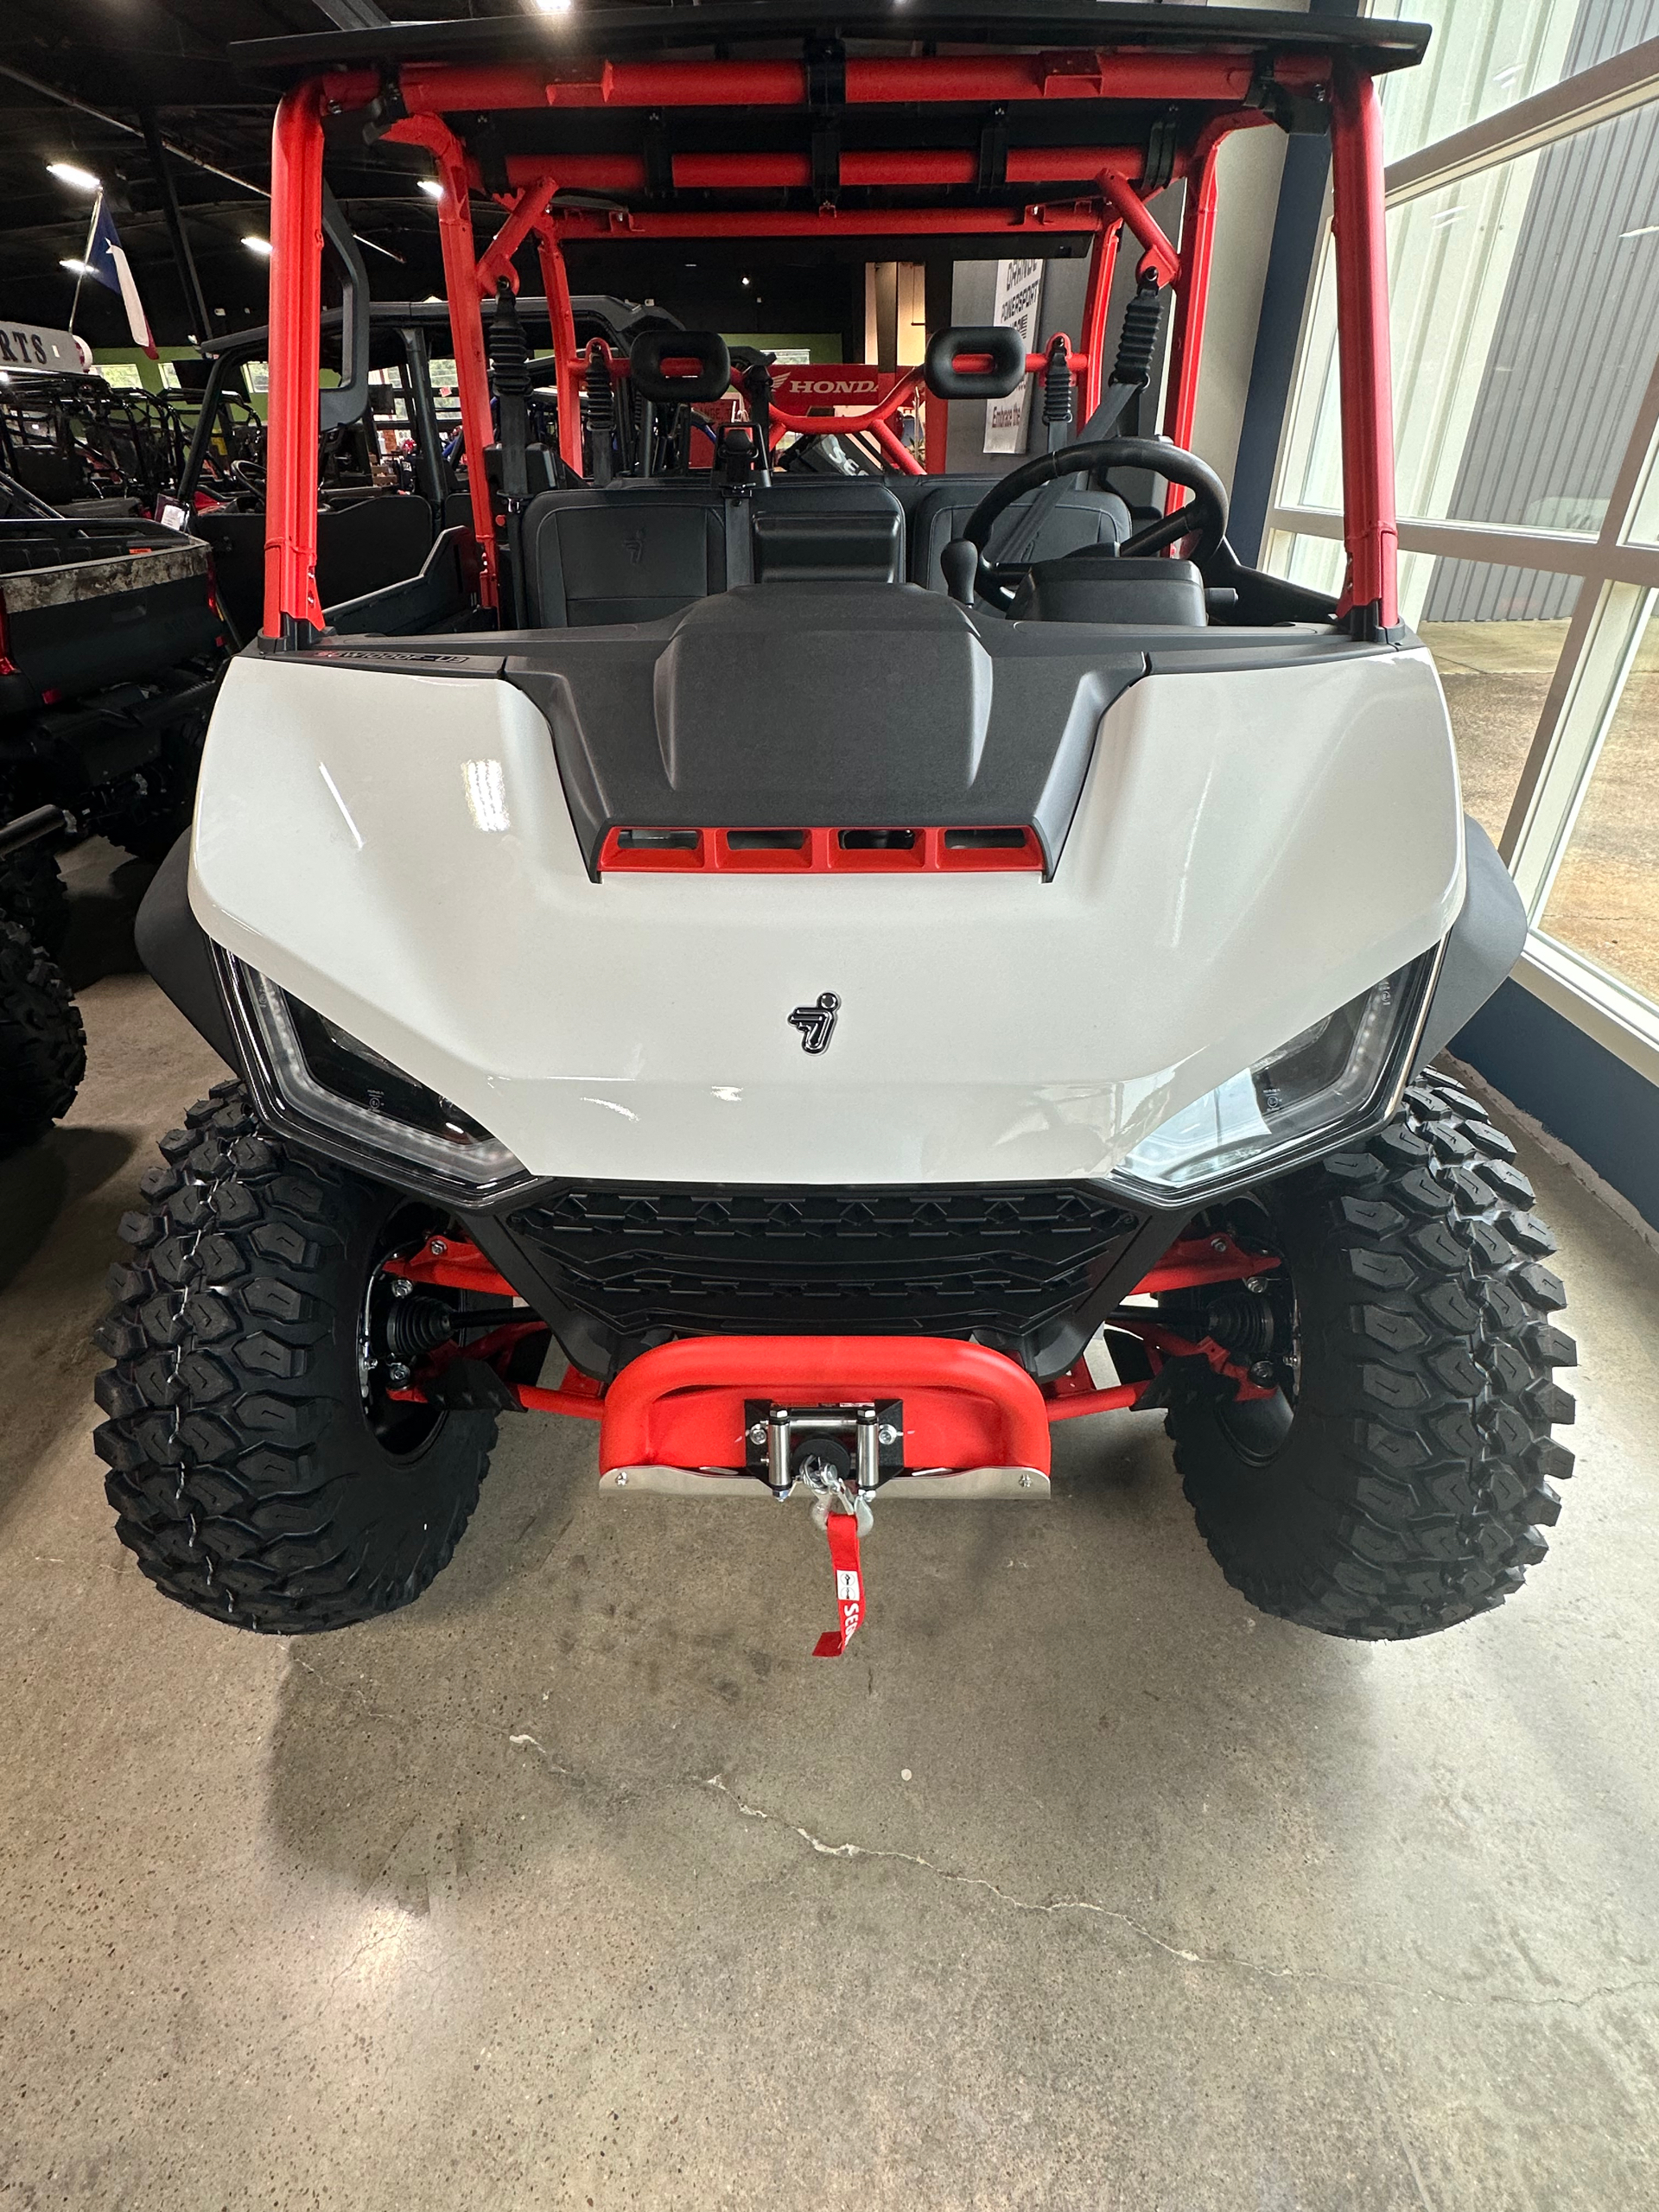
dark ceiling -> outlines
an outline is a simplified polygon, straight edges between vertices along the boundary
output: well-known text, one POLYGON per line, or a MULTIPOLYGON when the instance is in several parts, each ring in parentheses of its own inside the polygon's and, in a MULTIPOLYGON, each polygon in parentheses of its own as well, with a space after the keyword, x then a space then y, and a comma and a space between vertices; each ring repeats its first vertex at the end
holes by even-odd
MULTIPOLYGON (((241 79, 226 57, 235 42, 361 27, 382 13, 373 0, 0 0, 0 320, 74 326, 95 346, 130 343, 124 312, 114 294, 77 281, 60 264, 85 251, 92 197, 49 175, 48 162, 69 162, 101 178, 157 340, 174 345, 264 322, 268 264, 242 241, 267 234, 271 98, 241 79), (200 316, 188 296, 168 226, 162 187, 143 130, 146 113, 174 152, 167 157, 207 314, 200 316)), ((863 350, 863 264, 871 250, 857 242, 798 241, 571 245, 567 251, 573 289, 657 301, 690 324, 737 333, 838 332, 852 359, 863 350)), ((372 156, 334 147, 328 177, 359 237, 374 293, 384 298, 423 298, 443 291, 435 211, 417 188, 423 158, 382 147, 372 156)), ((385 0, 385 12, 403 22, 495 17, 525 24, 533 0, 385 0)), ((925 259, 948 288, 950 252, 934 242, 893 239, 876 251, 884 257, 925 259)), ((955 254, 998 251, 990 239, 953 242, 955 254)), ((480 239, 491 227, 478 201, 480 239)))
MULTIPOLYGON (((239 80, 225 57, 232 41, 324 30, 352 17, 357 0, 324 7, 311 0, 0 0, 0 316, 62 326, 69 316, 76 281, 59 263, 84 251, 91 200, 48 174, 48 161, 69 161, 102 177, 157 338, 183 343, 194 326, 166 227, 160 188, 143 137, 132 135, 149 105, 165 139, 254 188, 269 184, 270 101, 239 80), (5 72, 15 71, 109 116, 105 122, 52 98, 5 72)), ((265 266, 241 241, 268 228, 263 190, 246 190, 185 160, 173 159, 174 180, 215 334, 265 319, 265 266)), ((376 291, 417 298, 441 288, 434 219, 414 185, 391 185, 384 171, 336 181, 365 188, 347 202, 356 229, 402 259, 369 252, 376 291)), ((126 319, 115 296, 83 286, 76 326, 94 345, 127 343, 126 319)), ((402 19, 523 13, 518 0, 396 0, 391 11, 402 19)))
MULTIPOLYGON (((169 165, 214 335, 265 321, 267 264, 243 244, 244 236, 266 234, 271 102, 238 79, 226 55, 237 41, 321 31, 358 19, 365 0, 0 0, 0 318, 65 326, 74 305, 77 330, 96 346, 130 343, 124 314, 115 295, 77 281, 60 263, 85 251, 92 200, 48 174, 48 161, 69 162, 102 178, 157 340, 185 344, 196 328, 170 241, 162 192, 140 126, 147 106, 162 138, 226 176, 174 155, 169 165)), ((569 255, 574 287, 658 300, 689 321, 736 331, 841 331, 856 353, 862 332, 862 251, 794 241, 757 251, 737 244, 631 247, 622 259, 602 247, 574 246, 569 255)), ((443 290, 434 213, 416 186, 391 175, 384 158, 354 172, 331 156, 329 178, 362 239, 373 290, 380 297, 423 298, 443 290)), ((526 0, 392 0, 388 10, 401 21, 524 15, 526 0)))

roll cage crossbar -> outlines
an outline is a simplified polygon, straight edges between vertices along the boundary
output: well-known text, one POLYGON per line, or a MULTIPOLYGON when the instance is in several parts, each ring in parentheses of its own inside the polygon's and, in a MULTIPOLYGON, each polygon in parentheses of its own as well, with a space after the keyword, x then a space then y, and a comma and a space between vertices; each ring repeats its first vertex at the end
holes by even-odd
MULTIPOLYGON (((553 42, 529 59, 401 59, 413 33, 386 41, 380 61, 363 60, 366 33, 272 43, 269 63, 288 79, 273 132, 266 638, 291 646, 310 643, 323 627, 316 583, 318 388, 325 133, 348 118, 364 137, 422 149, 432 162, 483 604, 499 605, 496 505, 481 458, 493 435, 480 301, 519 281, 514 257, 533 243, 551 319, 561 454, 580 474, 582 377, 563 249, 569 240, 626 244, 669 238, 975 238, 1039 251, 1058 236, 1088 238, 1091 255, 1083 323, 1071 360, 1084 420, 1099 405, 1112 275, 1125 236, 1139 249, 1138 275, 1175 293, 1163 431, 1177 445, 1191 444, 1215 229, 1218 148, 1232 131, 1271 122, 1331 132, 1347 575, 1338 612, 1369 633, 1398 621, 1381 128, 1372 72, 1417 59, 1427 35, 1413 25, 1345 26, 1235 10, 1092 9, 1089 46, 1058 50, 855 53, 836 37, 800 33, 801 57, 584 56, 553 42), (799 113, 808 143, 797 150, 672 149, 669 119, 693 116, 705 142, 734 108, 753 140, 755 111, 799 113), (532 134, 584 137, 560 115, 626 117, 632 151, 561 144, 550 152, 502 152, 487 118, 518 116, 532 134), (1174 180, 1187 184, 1179 240, 1166 236, 1150 204, 1174 180), (499 207, 502 220, 480 251, 474 232, 474 196, 499 207), (345 48, 353 64, 294 78, 294 67, 345 48), (874 118, 883 145, 842 144, 858 118, 874 118), (1055 136, 1050 118, 1063 117, 1066 143, 1011 143, 1055 136)), ((868 429, 894 467, 917 467, 892 428, 895 413, 923 399, 929 469, 943 467, 944 401, 920 392, 920 372, 857 369, 876 389, 830 399, 779 369, 769 404, 772 432, 868 429)), ((781 35, 766 10, 734 20, 728 43, 781 35)), ((653 11, 660 44, 691 41, 680 11, 653 11)), ((645 40, 640 10, 614 16, 620 48, 645 40)), ((1023 11, 1015 3, 986 43, 1017 44, 1023 11)), ((609 18, 595 15, 582 35, 602 41, 609 18)), ((700 16, 696 37, 712 35, 713 10, 700 16)))

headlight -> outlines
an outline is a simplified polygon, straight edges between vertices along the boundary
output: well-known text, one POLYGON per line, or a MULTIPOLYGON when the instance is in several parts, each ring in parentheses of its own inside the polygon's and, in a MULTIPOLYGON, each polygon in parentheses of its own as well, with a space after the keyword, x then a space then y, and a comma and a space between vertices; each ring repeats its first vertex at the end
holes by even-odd
POLYGON ((282 1102, 296 1114, 373 1152, 386 1154, 452 1180, 482 1187, 525 1173, 509 1148, 461 1109, 259 973, 238 963, 236 969, 247 1009, 257 1028, 273 1083, 282 1102))
POLYGON ((1395 973, 1161 1124, 1122 1161, 1110 1179, 1165 1202, 1243 1181, 1292 1162, 1298 1154, 1375 1121, 1390 1109, 1417 1031, 1436 956, 1430 955, 1395 973))

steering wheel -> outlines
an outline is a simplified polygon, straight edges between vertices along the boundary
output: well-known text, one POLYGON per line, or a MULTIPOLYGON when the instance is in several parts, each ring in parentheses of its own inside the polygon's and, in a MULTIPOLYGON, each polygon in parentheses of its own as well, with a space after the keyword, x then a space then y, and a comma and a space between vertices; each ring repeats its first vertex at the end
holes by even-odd
POLYGON ((1117 549, 1122 558, 1152 555, 1187 537, 1196 537, 1192 557, 1201 568, 1219 549, 1228 520, 1227 493, 1217 474, 1195 454, 1160 440, 1116 437, 1068 446, 1034 459, 1001 478, 975 508, 962 534, 979 552, 978 587, 995 604, 1007 607, 1031 563, 996 564, 986 560, 984 550, 996 518, 1018 499, 1062 476, 1121 467, 1143 468, 1188 489, 1193 496, 1174 512, 1141 527, 1117 549))

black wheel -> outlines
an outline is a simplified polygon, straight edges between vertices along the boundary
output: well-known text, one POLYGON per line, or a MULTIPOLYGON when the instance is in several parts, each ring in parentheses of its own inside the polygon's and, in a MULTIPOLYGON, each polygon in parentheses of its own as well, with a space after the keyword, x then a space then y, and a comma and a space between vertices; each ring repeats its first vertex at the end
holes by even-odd
POLYGON ((0 1150, 13 1149, 69 1110, 86 1069, 86 1038, 80 1017, 58 968, 16 923, 0 919, 0 1150))
POLYGON ((22 848, 0 861, 0 914, 17 923, 33 941, 55 959, 61 953, 70 924, 67 891, 56 855, 42 842, 22 848))
MULTIPOLYGON (((1573 1342, 1548 1319, 1565 1303, 1560 1281, 1541 1262, 1555 1249, 1510 1143, 1472 1097, 1432 1071, 1408 1090, 1402 1115, 1368 1142, 1273 1184, 1216 1222, 1281 1257, 1281 1267, 1211 1303, 1205 1321, 1270 1395, 1243 1401, 1203 1361, 1171 1363, 1167 1426, 1200 1530, 1230 1581, 1258 1608, 1335 1636, 1401 1639, 1440 1630, 1502 1604, 1547 1552, 1541 1529, 1556 1522, 1560 1503, 1552 1482, 1572 1472, 1572 1454, 1550 1436, 1551 1423, 1572 1421, 1574 1403, 1551 1375, 1576 1359, 1573 1342)), ((1206 1332, 1173 1300, 1169 1320, 1191 1338, 1206 1332)))
POLYGON ((161 1591, 194 1610, 257 1631, 294 1634, 356 1624, 411 1602, 449 1560, 475 1504, 497 1431, 493 1414, 399 1402, 382 1332, 391 1300, 383 1262, 416 1248, 443 1217, 337 1165, 293 1154, 257 1128, 242 1086, 227 1081, 161 1142, 164 1162, 140 1183, 148 1205, 120 1224, 134 1257, 111 1271, 115 1306, 96 1336, 117 1364, 99 1376, 96 1395, 109 1417, 94 1436, 120 1537, 161 1591))
POLYGON ((168 732, 162 752, 96 813, 96 825, 101 833, 136 858, 159 865, 190 823, 207 718, 206 713, 188 715, 168 732))

